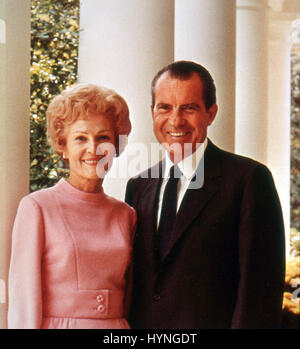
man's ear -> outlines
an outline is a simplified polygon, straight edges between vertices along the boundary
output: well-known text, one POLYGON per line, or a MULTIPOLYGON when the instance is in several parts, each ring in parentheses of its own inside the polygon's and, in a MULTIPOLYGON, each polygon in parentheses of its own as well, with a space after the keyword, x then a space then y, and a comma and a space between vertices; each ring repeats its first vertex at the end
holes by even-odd
POLYGON ((152 117, 153 119, 154 107, 153 105, 152 105, 150 106, 152 117))
POLYGON ((217 104, 213 104, 208 110, 207 112, 209 116, 208 121, 208 125, 211 125, 213 122, 217 113, 218 109, 218 108, 217 104))

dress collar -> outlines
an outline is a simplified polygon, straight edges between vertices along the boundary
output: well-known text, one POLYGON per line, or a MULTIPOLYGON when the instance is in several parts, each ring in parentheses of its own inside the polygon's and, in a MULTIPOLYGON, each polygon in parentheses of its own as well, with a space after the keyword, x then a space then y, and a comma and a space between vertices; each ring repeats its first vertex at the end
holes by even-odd
POLYGON ((97 202, 102 199, 103 199, 105 195, 102 188, 99 192, 95 193, 90 193, 83 191, 80 190, 71 185, 65 178, 61 178, 55 187, 62 193, 66 195, 69 195, 80 200, 92 202, 97 202))

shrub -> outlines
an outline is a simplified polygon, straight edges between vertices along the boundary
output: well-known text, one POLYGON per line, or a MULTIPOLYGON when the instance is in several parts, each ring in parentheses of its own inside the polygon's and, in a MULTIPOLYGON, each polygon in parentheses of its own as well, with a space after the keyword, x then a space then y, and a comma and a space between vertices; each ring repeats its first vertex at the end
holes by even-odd
POLYGON ((77 65, 79 33, 79 0, 32 0, 31 5, 31 81, 30 136, 30 190, 32 191, 51 186, 63 176, 67 175, 67 169, 63 168, 63 163, 48 145, 46 137, 46 111, 49 103, 55 95, 59 94, 64 89, 77 81, 77 65))

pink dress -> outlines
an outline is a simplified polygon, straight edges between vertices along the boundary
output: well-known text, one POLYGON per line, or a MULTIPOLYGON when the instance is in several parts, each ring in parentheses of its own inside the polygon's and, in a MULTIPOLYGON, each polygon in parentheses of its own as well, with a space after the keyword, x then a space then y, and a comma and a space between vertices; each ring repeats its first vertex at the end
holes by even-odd
POLYGON ((130 286, 132 242, 136 223, 136 212, 126 204, 108 196, 102 192, 96 193, 88 193, 78 190, 62 179, 54 187, 35 192, 23 198, 20 203, 14 225, 12 240, 12 251, 9 275, 9 295, 8 328, 27 328, 36 329, 40 328, 101 329, 129 328, 126 318, 130 295, 130 286))

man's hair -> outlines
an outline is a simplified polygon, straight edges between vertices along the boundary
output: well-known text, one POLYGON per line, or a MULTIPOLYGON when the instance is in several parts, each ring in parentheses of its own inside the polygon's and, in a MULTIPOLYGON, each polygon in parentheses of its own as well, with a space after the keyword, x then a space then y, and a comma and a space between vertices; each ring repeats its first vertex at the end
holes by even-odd
POLYGON ((203 97, 205 104, 207 110, 216 103, 216 88, 213 79, 207 69, 201 65, 197 63, 190 61, 177 61, 168 65, 159 71, 156 75, 152 81, 151 87, 152 101, 152 108, 155 104, 155 87, 158 80, 163 74, 167 72, 170 76, 172 78, 183 80, 189 79, 193 73, 197 74, 201 80, 203 84, 203 97))

